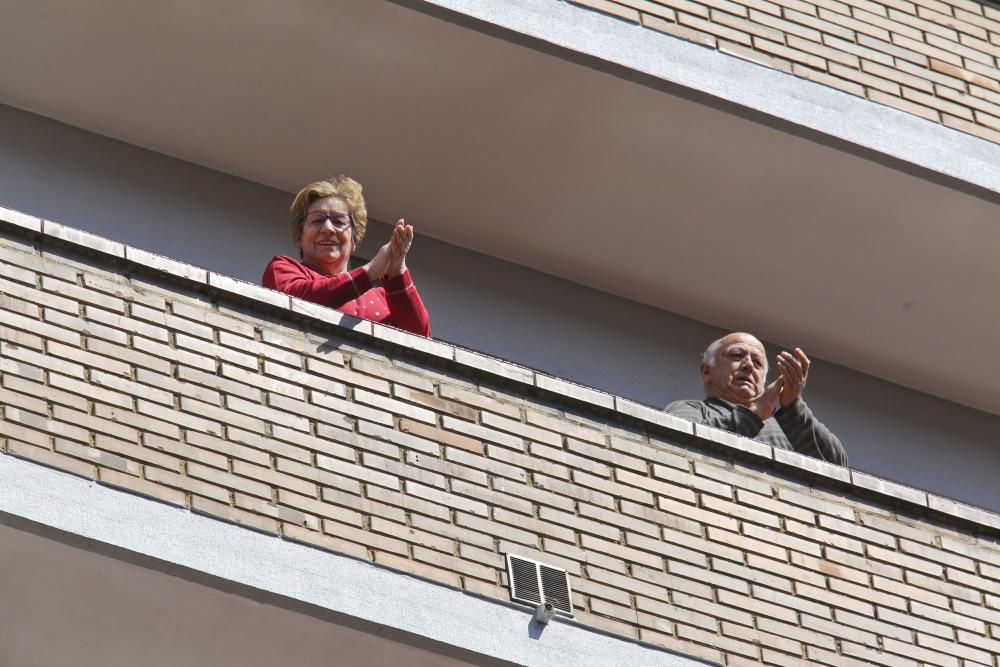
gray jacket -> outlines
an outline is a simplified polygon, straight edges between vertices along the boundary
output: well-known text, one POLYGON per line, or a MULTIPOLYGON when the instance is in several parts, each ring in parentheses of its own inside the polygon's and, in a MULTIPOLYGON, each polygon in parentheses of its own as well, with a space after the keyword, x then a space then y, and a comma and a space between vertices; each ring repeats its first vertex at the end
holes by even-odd
POLYGON ((703 400, 688 400, 676 401, 666 406, 665 411, 678 417, 741 435, 778 448, 794 451, 842 466, 848 465, 846 451, 837 437, 815 417, 804 401, 800 398, 786 408, 779 408, 772 417, 762 421, 754 412, 743 406, 734 404, 719 398, 710 397, 703 400))

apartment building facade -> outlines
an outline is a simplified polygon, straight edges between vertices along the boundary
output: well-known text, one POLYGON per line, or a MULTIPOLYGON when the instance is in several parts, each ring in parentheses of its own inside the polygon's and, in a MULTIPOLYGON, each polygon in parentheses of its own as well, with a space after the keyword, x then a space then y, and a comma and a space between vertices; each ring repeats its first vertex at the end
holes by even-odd
MULTIPOLYGON (((996 120, 998 13, 974 2, 460 2, 456 0, 147 7, 14 5, 4 31, 0 166, 2 222, 3 522, 13 597, 0 647, 11 664, 192 663, 271 664, 282 655, 314 663, 333 653, 349 664, 696 664, 997 664, 1000 624, 996 426, 999 406, 990 336, 997 323, 995 229, 1000 173, 996 120), (339 171, 364 182, 372 216, 386 223, 404 215, 418 230, 411 267, 433 317, 434 341, 348 318, 255 286, 269 256, 290 253, 284 210, 300 184, 339 171), (699 350, 725 329, 751 329, 778 348, 799 344, 817 359, 806 397, 849 447, 848 470, 671 418, 659 406, 696 393, 699 350), (574 613, 542 626, 508 591, 507 553, 566 570, 574 613)), ((365 253, 385 239, 385 228, 374 223, 365 253)))

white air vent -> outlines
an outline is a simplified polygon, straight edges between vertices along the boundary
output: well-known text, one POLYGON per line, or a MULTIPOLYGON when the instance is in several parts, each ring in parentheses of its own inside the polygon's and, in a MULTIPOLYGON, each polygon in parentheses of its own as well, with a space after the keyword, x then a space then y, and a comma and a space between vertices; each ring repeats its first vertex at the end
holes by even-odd
POLYGON ((552 604, 559 613, 572 616, 572 603, 569 579, 565 570, 547 565, 536 561, 507 553, 507 568, 512 600, 537 605, 547 602, 552 604))

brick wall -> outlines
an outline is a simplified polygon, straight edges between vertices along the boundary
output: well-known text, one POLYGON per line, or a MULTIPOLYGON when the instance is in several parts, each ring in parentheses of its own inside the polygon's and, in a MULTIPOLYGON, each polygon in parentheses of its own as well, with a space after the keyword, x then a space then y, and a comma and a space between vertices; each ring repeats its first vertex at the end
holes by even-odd
POLYGON ((376 326, 50 223, 3 211, 0 233, 0 435, 3 452, 272 534, 371 561, 489 597, 507 601, 502 554, 512 552, 565 568, 571 575, 578 622, 731 665, 1000 665, 1000 516, 709 429, 697 429, 654 410, 468 351, 376 326))
POLYGON ((996 142, 1000 141, 1000 8, 970 0, 572 0, 569 1, 690 41, 861 96, 996 142))

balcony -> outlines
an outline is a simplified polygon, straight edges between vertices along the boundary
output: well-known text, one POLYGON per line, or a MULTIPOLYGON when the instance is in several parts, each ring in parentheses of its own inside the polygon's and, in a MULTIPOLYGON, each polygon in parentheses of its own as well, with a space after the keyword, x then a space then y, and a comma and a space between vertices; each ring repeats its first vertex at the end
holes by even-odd
MULTIPOLYGON (((339 0, 275 9, 254 4, 214 14, 193 3, 159 3, 141 11, 120 0, 95 7, 36 4, 13 8, 0 34, 0 203, 252 282, 274 253, 293 253, 283 222, 290 192, 323 173, 350 171, 366 185, 372 217, 387 222, 405 214, 421 234, 413 264, 439 337, 655 407, 700 390, 690 362, 719 328, 751 330, 773 346, 802 346, 818 361, 808 392, 824 419, 849 446, 858 469, 999 511, 994 480, 1000 452, 992 443, 1000 424, 1000 365, 987 355, 1000 315, 996 302, 1000 147, 984 124, 979 138, 955 130, 992 115, 978 108, 1000 89, 988 34, 1000 34, 995 10, 967 0, 881 3, 883 8, 827 2, 689 4, 688 0, 571 2, 559 0, 339 0), (901 48, 917 30, 926 30, 928 54, 901 48), (745 48, 745 28, 784 55, 745 48), (719 37, 689 30, 706 16, 718 18, 719 37), (819 45, 823 57, 785 63, 819 45), (626 22, 583 7, 623 10, 626 22), (776 23, 770 9, 800 22, 776 23), (306 90, 310 104, 287 103, 306 90), (345 90, 361 102, 343 105, 345 90)), ((384 240, 385 226, 375 223, 366 243, 384 240)))
POLYGON ((350 655, 353 664, 611 664, 655 664, 1000 665, 1000 514, 679 420, 655 409, 469 350, 362 321, 215 273, 25 214, 4 210, 0 216, 0 437, 0 529, 5 558, 3 591, 18 591, 0 624, 0 647, 16 660, 48 664, 195 664, 224 659, 264 665, 295 655, 305 662, 350 655), (575 613, 543 627, 531 622, 533 608, 510 602, 503 557, 512 552, 568 571, 575 613))

